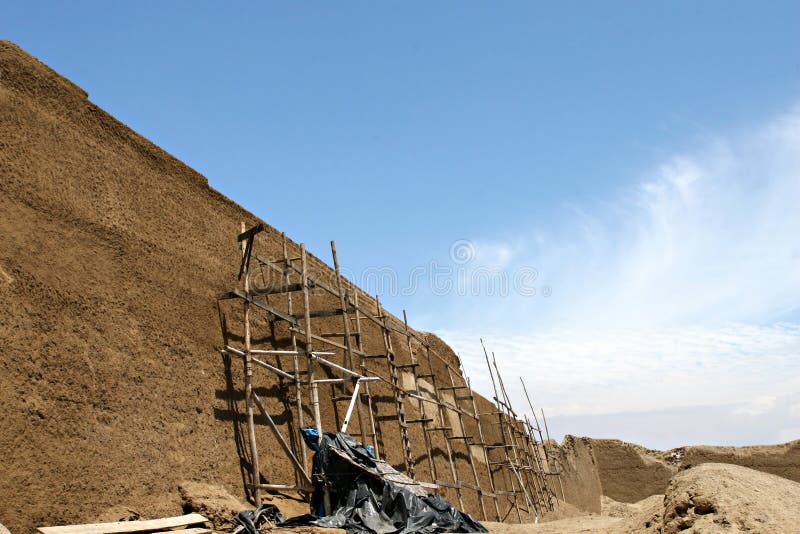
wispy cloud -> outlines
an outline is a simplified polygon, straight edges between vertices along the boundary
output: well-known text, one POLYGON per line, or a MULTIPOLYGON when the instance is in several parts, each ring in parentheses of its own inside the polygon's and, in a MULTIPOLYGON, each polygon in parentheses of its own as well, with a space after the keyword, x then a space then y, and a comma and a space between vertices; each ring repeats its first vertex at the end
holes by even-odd
MULTIPOLYGON (((540 402, 555 415, 612 413, 700 405, 733 405, 742 416, 769 409, 769 399, 800 390, 800 176, 800 110, 799 106, 747 133, 704 140, 696 151, 675 156, 660 164, 615 199, 591 206, 565 206, 565 223, 548 228, 532 228, 486 243, 476 240, 476 258, 498 257, 503 268, 537 267, 541 283, 553 288, 550 299, 513 295, 500 302, 476 298, 458 302, 448 314, 450 327, 437 332, 464 356, 473 377, 485 376, 477 336, 484 332, 509 377, 526 376, 540 402)), ((478 377, 478 387, 487 393, 490 385, 478 377)), ((515 391, 517 405, 524 405, 519 391, 515 391)))
MULTIPOLYGON (((516 406, 525 407, 518 376, 525 379, 537 402, 553 415, 579 415, 652 410, 675 407, 748 403, 741 413, 750 413, 766 407, 766 399, 800 390, 800 362, 800 324, 780 324, 765 326, 735 324, 719 328, 677 327, 653 329, 576 330, 562 329, 532 334, 492 335, 486 339, 487 348, 495 353, 516 406)), ((474 333, 444 330, 436 332, 461 353, 474 384, 481 391, 490 393, 491 387, 479 343, 474 333)))
POLYGON ((763 395, 756 397, 742 405, 736 408, 733 412, 734 415, 755 416, 759 416, 772 411, 776 406, 778 397, 771 395, 763 395))

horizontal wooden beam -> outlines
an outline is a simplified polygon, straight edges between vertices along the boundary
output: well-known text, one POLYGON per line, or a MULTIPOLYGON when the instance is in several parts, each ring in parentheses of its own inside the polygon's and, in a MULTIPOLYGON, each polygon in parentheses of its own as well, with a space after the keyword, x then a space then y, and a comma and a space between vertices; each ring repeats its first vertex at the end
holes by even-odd
POLYGON ((266 226, 262 223, 260 223, 243 232, 237 235, 237 239, 239 242, 243 241, 247 239, 266 229, 266 226))
POLYGON ((268 304, 263 300, 258 298, 239 289, 235 289, 232 291, 224 294, 219 297, 222 300, 232 298, 241 298, 270 313, 273 315, 286 321, 293 325, 297 325, 298 321, 295 317, 268 304))
MULTIPOLYGON (((291 292, 302 291, 304 285, 298 283, 280 286, 259 288, 255 287, 250 289, 250 293, 256 295, 267 295, 285 293, 291 292)), ((309 287, 313 287, 313 284, 309 284, 309 287)))
POLYGON ((138 521, 127 521, 59 526, 41 527, 36 529, 43 534, 110 534, 144 532, 163 530, 170 530, 191 525, 204 524, 210 522, 205 517, 199 514, 194 513, 180 516, 138 521))
MULTIPOLYGON (((275 484, 256 484, 257 488, 268 490, 289 490, 305 492, 313 492, 313 487, 309 486, 297 485, 275 484)), ((180 533, 175 534, 183 534, 184 531, 180 531, 180 533)))

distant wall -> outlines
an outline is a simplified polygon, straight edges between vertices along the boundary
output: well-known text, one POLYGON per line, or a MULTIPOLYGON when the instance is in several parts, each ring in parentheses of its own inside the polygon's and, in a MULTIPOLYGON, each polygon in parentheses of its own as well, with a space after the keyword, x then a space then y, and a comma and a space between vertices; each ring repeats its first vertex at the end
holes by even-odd
POLYGON ((618 440, 602 439, 590 439, 603 494, 617 501, 633 503, 652 495, 664 493, 671 477, 677 472, 705 463, 724 463, 733 464, 776 475, 800 483, 800 440, 778 445, 735 447, 707 446, 693 446, 663 451, 649 450, 639 446, 618 440))
POLYGON ((600 439, 592 439, 591 443, 597 464, 597 469, 603 494, 617 501, 633 503, 655 494, 663 494, 671 477, 679 470, 672 465, 657 457, 659 451, 650 451, 638 446, 618 440, 600 439))
POLYGON ((800 483, 800 439, 785 444, 764 446, 729 447, 693 446, 677 450, 682 451, 681 468, 686 468, 705 463, 728 463, 742 466, 783 477, 800 483))
POLYGON ((556 459, 556 465, 550 467, 561 471, 560 481, 555 477, 550 478, 551 486, 560 498, 562 489, 566 501, 585 511, 599 513, 602 493, 602 488, 594 454, 591 439, 567 435, 560 446, 551 441, 548 445, 549 454, 556 459))

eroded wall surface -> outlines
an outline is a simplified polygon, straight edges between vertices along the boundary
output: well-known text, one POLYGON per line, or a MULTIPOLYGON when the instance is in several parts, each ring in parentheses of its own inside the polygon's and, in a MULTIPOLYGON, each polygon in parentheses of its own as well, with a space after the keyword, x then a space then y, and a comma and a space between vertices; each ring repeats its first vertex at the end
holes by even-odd
MULTIPOLYGON (((238 286, 239 251, 235 238, 242 220, 249 226, 262 221, 209 187, 205 178, 91 103, 87 93, 11 43, 0 40, 0 338, 4 342, 0 356, 0 521, 14 532, 26 532, 38 525, 88 522, 122 507, 149 517, 181 513, 177 487, 184 479, 215 483, 242 499, 251 459, 244 428, 242 361, 219 354, 223 343, 242 343, 242 305, 233 301, 217 306, 217 295, 238 286)), ((254 385, 283 434, 297 442, 299 430, 291 409, 297 392, 268 373, 260 373, 254 385)), ((371 385, 380 433, 379 450, 391 464, 401 468, 403 460, 393 394, 385 382, 371 385)), ((450 479, 444 433, 432 436, 435 476, 428 467, 420 425, 410 425, 411 448, 419 480, 450 479)), ((257 437, 264 483, 293 483, 293 469, 265 425, 257 437)), ((427 336, 438 355, 419 369, 436 376, 439 386, 462 380, 452 350, 434 336, 427 336)), ((254 327, 254 344, 288 344, 287 324, 271 323, 262 316, 254 327)), ((334 429, 346 410, 335 387, 322 390, 321 417, 334 429)), ((259 252, 270 259, 283 256, 281 232, 268 226, 258 238, 259 252)), ((368 354, 384 354, 382 331, 364 320, 363 347, 368 354)), ((459 478, 472 483, 468 457, 454 442, 454 457, 459 478)), ((314 310, 338 308, 338 299, 314 291, 310 302, 314 310)), ((314 276, 332 279, 334 271, 321 259, 311 256, 309 267, 314 276)), ((481 518, 477 492, 464 489, 461 498, 467 511, 481 518)), ((315 321, 320 333, 342 332, 342 316, 315 321)), ((399 365, 412 360, 403 336, 392 336, 399 365)), ((500 443, 499 429, 483 416, 486 442, 500 443)), ((370 360, 369 370, 388 376, 385 359, 370 360)), ((477 437, 476 422, 467 418, 458 432, 477 437)), ((489 488, 486 465, 478 465, 478 486, 489 488)), ((406 400, 407 418, 420 418, 418 403, 406 400)), ((287 184, 276 178, 273 191, 284 199, 287 184)), ((361 305, 377 310, 375 300, 360 292, 361 305)), ((441 492, 456 505, 460 497, 449 487, 441 492)), ((493 405, 479 397, 479 412, 492 412, 493 405)), ((288 241, 290 258, 299 256, 299 244, 288 241)), ((356 417, 348 430, 357 436, 361 429, 356 417)), ((462 425, 449 414, 445 417, 455 428, 462 425)), ((400 329, 403 323, 392 315, 388 320, 400 329)))

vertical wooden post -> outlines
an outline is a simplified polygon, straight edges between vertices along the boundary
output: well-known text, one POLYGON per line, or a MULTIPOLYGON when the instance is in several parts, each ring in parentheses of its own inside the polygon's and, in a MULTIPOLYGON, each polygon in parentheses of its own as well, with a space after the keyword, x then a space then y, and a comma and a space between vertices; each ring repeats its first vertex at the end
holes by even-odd
MULTIPOLYGON (((483 452, 483 458, 486 465, 486 470, 489 476, 489 487, 492 491, 492 498, 494 501, 494 509, 497 514, 497 520, 502 521, 500 514, 500 506, 497 501, 497 493, 495 493, 494 473, 492 471, 492 467, 489 461, 489 454, 486 448, 486 439, 483 434, 483 425, 481 422, 481 416, 478 412, 478 406, 475 401, 475 395, 472 391, 472 386, 467 378, 467 391, 469 391, 470 398, 472 402, 472 413, 475 418, 475 422, 478 426, 478 439, 480 439, 480 445, 483 452)), ((464 367, 460 366, 463 374, 464 367)), ((459 357, 459 364, 462 362, 459 357)))
MULTIPOLYGON (((459 423, 464 439, 460 441, 465 445, 467 459, 473 475, 473 479, 476 487, 480 488, 480 482, 475 465, 472 452, 472 448, 466 433, 466 428, 459 402, 459 396, 456 389, 456 383, 449 365, 446 368, 453 393, 455 407, 459 409, 456 411, 459 423)), ((478 499, 480 506, 483 520, 488 520, 486 509, 483 499, 483 495, 480 489, 478 491, 478 499)), ((465 389, 470 389, 466 385, 466 379, 462 376, 465 383, 465 389)), ((471 398, 473 394, 469 393, 468 396, 471 398)))
MULTIPOLYGON (((296 403, 298 427, 301 429, 305 426, 304 421, 304 415, 302 405, 302 387, 300 374, 296 328, 289 324, 292 351, 294 351, 293 357, 293 372, 296 389, 296 403)), ((291 261, 288 254, 288 247, 286 233, 281 233, 284 265, 284 283, 288 286, 290 282, 291 261)), ((304 469, 309 473, 306 446, 301 442, 299 447, 301 451, 302 461, 304 469)), ((293 315, 293 300, 291 291, 287 291, 287 311, 289 315, 293 315)))
POLYGON ((395 355, 392 346, 390 330, 380 302, 379 296, 376 295, 376 302, 378 317, 382 324, 382 329, 385 350, 386 354, 397 412, 401 438, 401 443, 403 450, 403 461, 409 477, 414 478, 414 467, 405 413, 404 400, 405 394, 400 393, 402 389, 398 376, 395 360, 395 355))
MULTIPOLYGON (((305 244, 301 244, 301 279, 304 307, 304 324, 305 348, 307 359, 307 374, 311 395, 311 403, 315 426, 318 434, 318 446, 322 448, 323 436, 319 403, 318 384, 315 380, 314 370, 315 366, 313 358, 313 348, 310 312, 310 303, 308 278, 307 255, 305 244)), ((324 510, 326 515, 330 514, 330 497, 327 479, 323 479, 323 484, 324 510)))
POLYGON ((412 345, 412 338, 409 329, 406 310, 403 310, 403 315, 407 346, 411 363, 411 370, 418 396, 418 406, 420 414, 420 421, 426 452, 427 463, 428 463, 431 482, 435 482, 437 478, 435 464, 432 455, 431 441, 427 426, 429 422, 425 406, 425 402, 419 388, 419 381, 416 368, 418 364, 415 357, 412 345))
MULTIPOLYGON (((360 358, 360 367, 362 376, 368 376, 368 372, 361 331, 361 324, 358 297, 358 289, 354 289, 353 296, 353 302, 355 310, 354 315, 356 330, 356 343, 360 358)), ((365 382, 363 386, 367 405, 368 416, 373 444, 374 452, 377 459, 381 459, 378 431, 375 421, 369 382, 365 382)))
MULTIPOLYGON (((342 311, 345 354, 344 353, 345 364, 348 369, 353 369, 353 355, 351 333, 351 326, 348 311, 348 304, 343 286, 343 282, 338 260, 335 243, 332 239, 330 243, 336 278, 336 285, 342 311)), ((361 403, 357 401, 356 408, 357 418, 361 435, 361 440, 362 444, 366 444, 365 437, 365 430, 362 416, 361 403)), ((344 389, 344 381, 341 385, 343 391, 344 389)))
MULTIPOLYGON (((261 506, 260 483, 260 472, 254 421, 254 407, 252 385, 253 368, 251 350, 250 313, 250 302, 244 298, 244 337, 245 367, 245 397, 248 434, 251 452, 251 480, 254 499, 256 507, 261 506)), ((245 268, 243 275, 243 290, 245 294, 249 294, 249 269, 245 268)), ((242 241, 241 245, 243 258, 246 252, 246 242, 242 241)), ((243 220, 240 224, 240 234, 246 230, 243 220)))
POLYGON ((432 362, 430 347, 426 345, 426 356, 430 371, 431 383, 440 419, 442 425, 441 429, 443 433, 445 444, 445 451, 449 466, 460 509, 464 508, 461 485, 457 473, 453 459, 452 448, 450 443, 451 437, 446 413, 439 390, 432 362))

